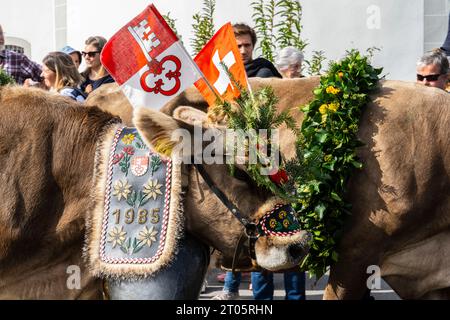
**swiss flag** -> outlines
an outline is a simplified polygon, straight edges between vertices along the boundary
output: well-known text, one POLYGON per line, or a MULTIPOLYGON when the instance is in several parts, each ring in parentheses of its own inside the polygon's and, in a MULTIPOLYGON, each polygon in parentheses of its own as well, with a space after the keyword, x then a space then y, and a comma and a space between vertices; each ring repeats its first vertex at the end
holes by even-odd
POLYGON ((201 79, 194 84, 202 94, 210 106, 215 105, 218 96, 224 100, 232 100, 240 95, 239 89, 235 87, 232 81, 229 77, 225 69, 222 67, 221 62, 225 64, 237 82, 244 88, 248 87, 246 74, 244 66, 236 41, 231 23, 223 25, 199 53, 194 60, 197 64, 205 77, 211 85, 211 87, 207 85, 204 79, 201 79), (215 93, 211 90, 214 89, 215 93))
POLYGON ((134 107, 143 106, 158 109, 172 98, 180 93, 190 86, 201 77, 199 70, 177 37, 157 10, 154 5, 150 5, 140 14, 117 32, 106 44, 101 55, 102 64, 121 87, 123 91, 134 107))

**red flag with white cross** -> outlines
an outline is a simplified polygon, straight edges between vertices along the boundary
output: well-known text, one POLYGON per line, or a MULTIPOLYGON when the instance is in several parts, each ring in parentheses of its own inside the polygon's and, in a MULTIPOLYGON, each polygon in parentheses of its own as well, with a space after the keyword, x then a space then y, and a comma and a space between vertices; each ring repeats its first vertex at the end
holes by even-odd
POLYGON ((134 107, 143 106, 158 109, 174 97, 190 86, 202 76, 198 68, 177 37, 157 10, 152 4, 115 34, 106 44, 101 55, 101 62, 118 84, 134 107))
POLYGON ((207 84, 204 79, 201 79, 194 84, 207 101, 210 106, 215 105, 217 97, 227 101, 230 101, 239 96, 240 92, 228 75, 222 63, 226 65, 229 71, 237 82, 244 88, 248 87, 247 77, 242 59, 239 51, 231 24, 228 23, 221 27, 194 59, 205 77, 211 85, 207 84), (213 87, 215 92, 211 91, 213 87))

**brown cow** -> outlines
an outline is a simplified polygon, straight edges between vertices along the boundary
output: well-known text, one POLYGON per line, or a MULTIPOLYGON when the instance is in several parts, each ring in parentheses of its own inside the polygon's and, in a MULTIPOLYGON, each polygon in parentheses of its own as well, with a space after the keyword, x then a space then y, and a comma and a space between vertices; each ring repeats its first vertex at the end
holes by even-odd
MULTIPOLYGON (((81 258, 86 216, 93 208, 92 198, 94 158, 96 146, 115 132, 115 128, 120 125, 117 118, 95 107, 87 108, 66 98, 39 90, 16 87, 5 87, 0 89, 0 162, 2 169, 0 180, 2 187, 0 194, 2 206, 0 210, 0 299, 45 299, 78 298, 88 299, 101 297, 100 282, 88 273, 81 258), (81 283, 79 289, 68 286, 68 276, 77 269, 70 266, 81 267, 81 283)), ((187 231, 231 257, 243 231, 243 226, 205 184, 192 166, 185 166, 187 193, 184 207, 187 231)), ((204 165, 213 181, 250 221, 256 221, 279 201, 267 193, 254 187, 250 181, 230 177, 227 165, 204 165)), ((275 236, 258 238, 255 247, 257 260, 263 266, 275 269, 295 266, 305 253, 296 243, 304 242, 307 237, 306 232, 300 232, 293 241, 275 236)), ((191 126, 159 112, 146 109, 139 111, 136 120, 144 139, 152 142, 166 135, 179 126, 192 130, 191 126)))
MULTIPOLYGON (((339 247, 340 259, 331 269, 329 281, 324 298, 329 299, 360 299, 367 288, 366 282, 368 278, 367 268, 372 265, 380 266, 382 276, 400 297, 407 299, 450 298, 450 133, 450 96, 443 91, 410 83, 394 81, 384 81, 380 89, 372 96, 373 100, 362 117, 359 137, 366 145, 358 150, 365 168, 355 173, 350 182, 348 198, 353 206, 353 213, 346 226, 346 231, 339 247)), ((265 79, 249 79, 254 88, 271 85, 280 99, 279 110, 292 109, 300 124, 302 116, 296 107, 306 103, 312 98, 312 88, 318 84, 318 78, 289 80, 265 79)), ((205 108, 198 93, 192 90, 167 106, 172 110, 177 103, 205 108)), ((285 155, 294 156, 294 137, 285 129, 281 139, 281 149, 285 155)))

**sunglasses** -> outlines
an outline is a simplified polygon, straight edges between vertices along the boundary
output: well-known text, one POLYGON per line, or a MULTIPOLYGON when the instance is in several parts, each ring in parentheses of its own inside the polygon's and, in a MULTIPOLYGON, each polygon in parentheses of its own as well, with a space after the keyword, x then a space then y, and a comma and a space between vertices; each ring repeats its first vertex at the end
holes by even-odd
POLYGON ((96 54, 100 53, 99 51, 85 52, 83 50, 82 55, 83 57, 88 56, 91 58, 93 58, 97 55, 96 54))
POLYGON ((417 80, 419 81, 423 81, 425 79, 429 82, 433 81, 437 81, 442 74, 433 74, 424 76, 424 75, 417 74, 417 80))

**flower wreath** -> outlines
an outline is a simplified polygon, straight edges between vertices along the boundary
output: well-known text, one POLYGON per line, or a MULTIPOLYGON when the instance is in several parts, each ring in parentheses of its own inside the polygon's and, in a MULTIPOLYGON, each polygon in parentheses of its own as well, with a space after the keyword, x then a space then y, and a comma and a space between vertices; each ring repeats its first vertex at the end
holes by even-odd
MULTIPOLYGON (((346 184, 354 169, 362 169, 362 164, 356 156, 356 148, 363 144, 356 137, 360 117, 364 108, 370 100, 369 93, 377 87, 382 69, 373 68, 369 62, 370 57, 362 55, 357 50, 350 50, 342 61, 330 63, 329 71, 320 79, 320 84, 314 91, 314 100, 301 108, 305 115, 300 131, 295 125, 295 121, 287 112, 277 113, 276 106, 278 100, 269 86, 253 94, 241 89, 241 96, 232 104, 222 101, 210 113, 224 113, 227 118, 228 127, 235 130, 264 129, 271 130, 284 124, 297 134, 296 152, 297 156, 292 160, 282 163, 280 167, 268 175, 260 175, 261 164, 247 164, 247 172, 257 184, 270 190, 276 195, 290 201, 296 210, 301 228, 312 233, 313 237, 309 253, 303 261, 301 267, 312 275, 321 276, 326 272, 327 267, 337 261, 338 257, 336 250, 345 219, 352 208, 344 199, 346 184)), ((270 141, 258 141, 258 143, 270 145, 270 141)))

